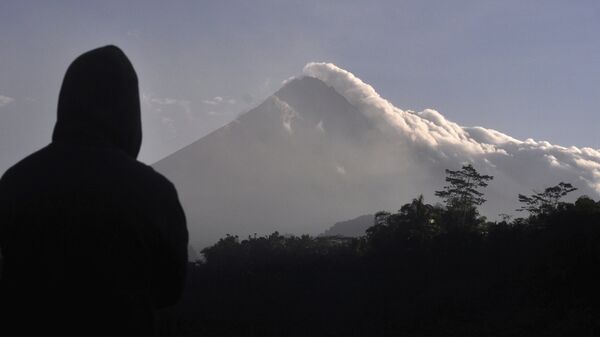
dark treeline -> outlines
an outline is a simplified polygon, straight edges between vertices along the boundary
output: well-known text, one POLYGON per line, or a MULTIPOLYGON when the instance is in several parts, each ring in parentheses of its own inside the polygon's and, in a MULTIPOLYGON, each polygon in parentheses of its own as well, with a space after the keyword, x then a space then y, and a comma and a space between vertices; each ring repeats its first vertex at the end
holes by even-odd
POLYGON ((420 197, 405 205, 396 213, 379 212, 364 237, 356 238, 271 235, 240 240, 237 236, 228 236, 202 251, 204 259, 190 265, 186 292, 178 308, 177 333, 203 335, 412 335, 516 334, 600 335, 600 304, 598 271, 600 264, 600 203, 584 196, 573 203, 562 202, 561 198, 576 188, 563 183, 530 196, 519 195, 527 216, 511 220, 507 215, 502 222, 490 222, 478 214, 477 206, 484 202, 482 190, 493 177, 479 175, 471 166, 465 166, 461 171, 447 171, 448 186, 435 193, 445 201, 445 205, 429 205, 420 197))

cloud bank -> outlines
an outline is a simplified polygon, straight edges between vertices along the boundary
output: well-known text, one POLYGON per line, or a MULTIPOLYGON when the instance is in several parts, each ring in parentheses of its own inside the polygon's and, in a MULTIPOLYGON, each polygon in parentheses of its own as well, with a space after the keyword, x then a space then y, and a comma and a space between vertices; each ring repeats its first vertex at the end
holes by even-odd
POLYGON ((533 188, 542 188, 563 181, 574 183, 582 193, 600 195, 600 151, 592 148, 565 147, 531 139, 519 140, 495 130, 479 127, 465 127, 448 120, 440 113, 431 109, 415 112, 398 108, 383 98, 369 85, 363 82, 351 73, 330 63, 308 63, 303 70, 304 75, 319 79, 334 89, 368 117, 376 121, 380 128, 386 132, 394 133, 412 144, 423 153, 444 164, 456 167, 465 162, 475 162, 480 169, 500 177, 500 182, 524 188, 518 193, 526 193, 533 188))
POLYGON ((14 99, 10 97, 6 96, 0 95, 0 107, 6 106, 7 105, 14 101, 14 99))

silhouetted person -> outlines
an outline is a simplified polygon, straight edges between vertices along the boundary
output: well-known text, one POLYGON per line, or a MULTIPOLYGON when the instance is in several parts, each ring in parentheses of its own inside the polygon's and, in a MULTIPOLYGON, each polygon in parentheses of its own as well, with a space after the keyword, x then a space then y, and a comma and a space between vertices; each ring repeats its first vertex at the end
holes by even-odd
POLYGON ((58 113, 51 144, 29 156, 9 169, 0 180, 0 244, 4 258, 1 305, 0 332, 8 334, 153 334, 155 309, 175 304, 181 295, 186 272, 188 235, 184 215, 174 187, 166 178, 136 160, 141 144, 141 118, 137 76, 131 63, 118 47, 108 46, 87 52, 76 59, 67 70, 59 96, 58 113))

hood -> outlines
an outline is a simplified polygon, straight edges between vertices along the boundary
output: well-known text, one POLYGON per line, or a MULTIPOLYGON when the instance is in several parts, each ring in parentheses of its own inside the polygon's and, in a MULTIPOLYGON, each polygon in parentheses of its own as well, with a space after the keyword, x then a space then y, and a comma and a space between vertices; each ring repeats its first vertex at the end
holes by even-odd
POLYGON ((124 53, 116 46, 105 46, 85 53, 78 57, 69 67, 63 80, 58 103, 57 120, 52 138, 53 142, 63 142, 77 144, 106 145, 120 149, 135 159, 140 151, 142 136, 140 106, 137 75, 131 63, 124 53))

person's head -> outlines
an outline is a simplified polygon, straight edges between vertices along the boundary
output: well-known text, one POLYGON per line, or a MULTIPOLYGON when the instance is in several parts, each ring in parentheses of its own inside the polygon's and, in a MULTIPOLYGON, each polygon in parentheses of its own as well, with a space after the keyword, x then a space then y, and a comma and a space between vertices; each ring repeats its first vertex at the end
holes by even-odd
POLYGON ((63 80, 58 103, 57 120, 52 138, 53 142, 67 142, 71 143, 108 145, 122 150, 135 159, 140 151, 142 136, 140 106, 137 75, 131 63, 123 52, 117 46, 105 46, 87 52, 78 57, 69 67, 63 80))

